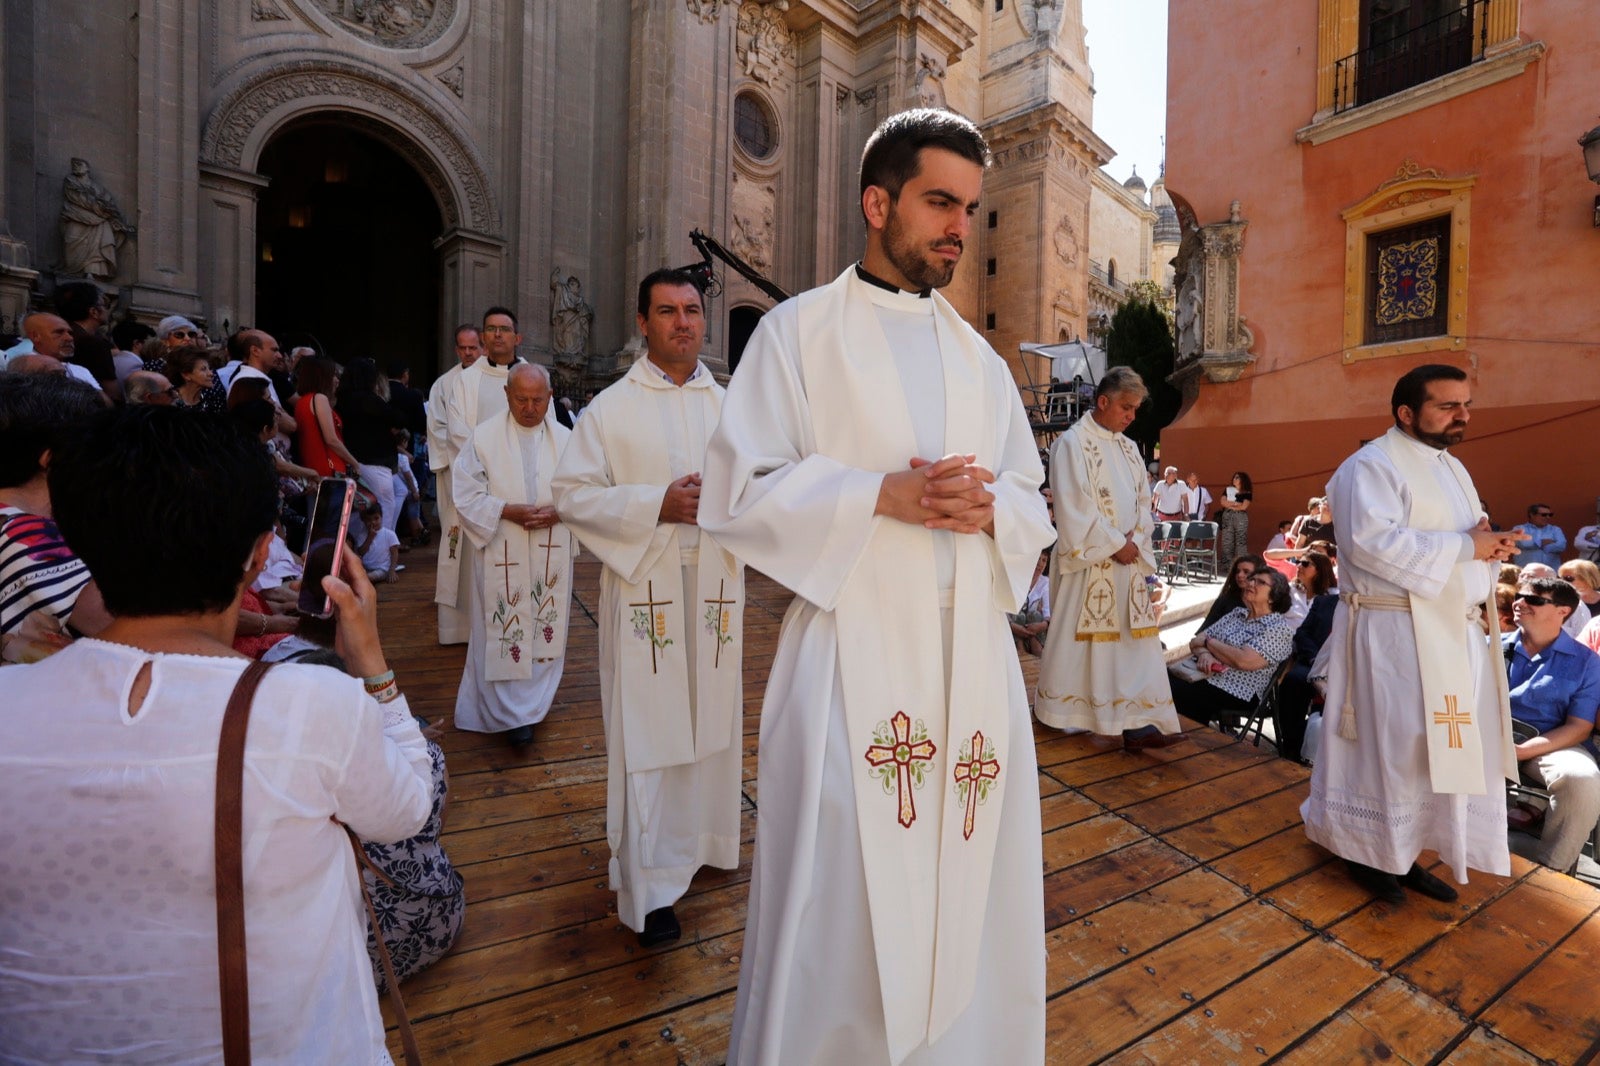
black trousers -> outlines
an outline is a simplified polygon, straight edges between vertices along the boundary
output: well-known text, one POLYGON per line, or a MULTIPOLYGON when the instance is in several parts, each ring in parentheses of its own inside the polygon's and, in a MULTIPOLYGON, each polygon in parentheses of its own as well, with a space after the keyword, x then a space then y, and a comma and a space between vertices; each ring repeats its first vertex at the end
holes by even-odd
POLYGON ((1236 713, 1249 710, 1255 701, 1242 699, 1229 693, 1207 680, 1190 681, 1173 677, 1171 681, 1174 704, 1178 713, 1195 721, 1210 724, 1215 722, 1223 713, 1236 713))

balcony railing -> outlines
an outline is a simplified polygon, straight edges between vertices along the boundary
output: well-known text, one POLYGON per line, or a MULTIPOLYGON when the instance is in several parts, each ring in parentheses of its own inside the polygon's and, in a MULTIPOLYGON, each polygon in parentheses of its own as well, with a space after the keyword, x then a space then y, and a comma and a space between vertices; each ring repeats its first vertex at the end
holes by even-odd
POLYGON ((1370 46, 1335 62, 1334 113, 1377 100, 1462 68, 1483 57, 1488 41, 1489 23, 1487 12, 1490 0, 1468 0, 1462 6, 1416 26, 1388 40, 1370 46))
POLYGON ((1106 286, 1116 293, 1123 293, 1127 288, 1127 282, 1122 276, 1112 276, 1100 262, 1090 259, 1088 266, 1088 277, 1106 286))

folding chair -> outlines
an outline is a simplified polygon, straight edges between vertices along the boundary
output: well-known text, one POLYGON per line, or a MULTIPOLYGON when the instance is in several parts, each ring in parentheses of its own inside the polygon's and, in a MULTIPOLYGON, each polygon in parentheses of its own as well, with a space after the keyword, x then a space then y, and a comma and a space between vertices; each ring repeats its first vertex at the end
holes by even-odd
POLYGON ((1205 521, 1194 521, 1187 523, 1181 545, 1181 568, 1188 578, 1194 579, 1202 567, 1208 581, 1218 580, 1218 527, 1216 523, 1205 521))
POLYGON ((1254 746, 1260 747, 1263 740, 1281 754, 1281 748, 1277 739, 1281 734, 1281 722, 1278 709, 1278 691, 1280 683, 1294 663, 1292 657, 1285 660, 1277 666, 1268 684, 1249 709, 1220 715, 1218 721, 1218 729, 1241 740, 1247 740, 1251 734, 1255 734, 1254 746), (1264 723, 1269 719, 1274 723, 1273 737, 1267 737, 1264 732, 1264 723))
POLYGON ((1152 546, 1156 559, 1157 569, 1173 581, 1179 580, 1182 570, 1182 547, 1186 523, 1179 521, 1161 521, 1154 524, 1152 536, 1152 546))
MULTIPOLYGON (((1554 795, 1527 772, 1519 767, 1519 782, 1506 782, 1507 800, 1514 800, 1519 796, 1528 796, 1538 800, 1548 809, 1554 795)), ((1539 735, 1539 730, 1526 723, 1513 718, 1512 723, 1513 740, 1518 743, 1531 739, 1539 735)), ((1600 824, 1596 824, 1583 851, 1592 859, 1600 863, 1600 824)))

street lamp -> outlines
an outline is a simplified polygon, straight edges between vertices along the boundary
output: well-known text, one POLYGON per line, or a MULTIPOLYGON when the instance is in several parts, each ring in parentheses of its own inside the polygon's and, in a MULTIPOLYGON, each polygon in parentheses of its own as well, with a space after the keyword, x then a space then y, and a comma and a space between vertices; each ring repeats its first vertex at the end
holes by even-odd
MULTIPOLYGON (((1600 184, 1600 126, 1596 126, 1581 137, 1578 142, 1583 151, 1587 172, 1591 181, 1600 184)), ((1593 225, 1600 228, 1600 196, 1596 196, 1594 206, 1593 225)))

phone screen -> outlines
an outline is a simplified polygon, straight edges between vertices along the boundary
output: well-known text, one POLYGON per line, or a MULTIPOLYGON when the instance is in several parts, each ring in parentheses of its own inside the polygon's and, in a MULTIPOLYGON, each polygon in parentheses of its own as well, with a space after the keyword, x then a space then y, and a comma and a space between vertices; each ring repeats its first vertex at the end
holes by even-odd
POLYGON ((322 578, 336 572, 354 498, 354 483, 350 479, 324 478, 320 483, 310 520, 298 608, 302 614, 326 618, 332 611, 331 602, 322 587, 322 578))

